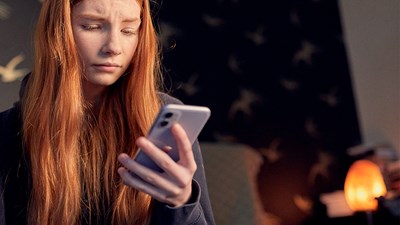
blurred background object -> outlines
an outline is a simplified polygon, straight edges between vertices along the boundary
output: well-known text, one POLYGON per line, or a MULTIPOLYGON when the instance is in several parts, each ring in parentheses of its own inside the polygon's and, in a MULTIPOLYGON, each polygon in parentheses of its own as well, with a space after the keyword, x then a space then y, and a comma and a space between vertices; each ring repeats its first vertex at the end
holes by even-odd
POLYGON ((369 160, 361 159, 355 161, 350 167, 345 179, 344 192, 346 201, 351 209, 355 212, 365 212, 367 217, 367 221, 369 225, 372 225, 373 223, 372 213, 377 210, 378 206, 378 198, 386 196, 387 191, 383 176, 380 169, 377 164, 369 160))
MULTIPOLYGON (((400 11, 399 0, 301 0, 297 1, 287 0, 275 1, 245 0, 161 1, 153 1, 153 9, 163 48, 163 57, 166 86, 170 93, 188 104, 207 105, 212 111, 212 115, 199 139, 204 146, 204 157, 217 219, 225 217, 218 225, 233 224, 228 218, 249 218, 247 225, 258 224, 267 221, 271 225, 342 224, 364 224, 365 217, 350 212, 344 201, 344 181, 350 165, 356 160, 363 158, 376 162, 382 169, 388 192, 384 199, 379 199, 377 212, 373 219, 395 221, 400 217, 399 208, 400 173, 398 156, 400 152, 400 49, 399 45, 400 11), (232 197, 236 194, 242 202, 232 205, 232 197), (236 191, 229 192, 217 187, 230 187, 236 191), (247 207, 240 216, 241 204, 247 207), (225 160, 215 161, 219 156, 225 160), (225 199, 229 202, 219 201, 215 199, 225 199)), ((0 55, 0 111, 9 107, 17 100, 21 77, 29 70, 32 60, 32 33, 41 4, 41 0, 0 0, 0 47, 2 51, 0 55)))

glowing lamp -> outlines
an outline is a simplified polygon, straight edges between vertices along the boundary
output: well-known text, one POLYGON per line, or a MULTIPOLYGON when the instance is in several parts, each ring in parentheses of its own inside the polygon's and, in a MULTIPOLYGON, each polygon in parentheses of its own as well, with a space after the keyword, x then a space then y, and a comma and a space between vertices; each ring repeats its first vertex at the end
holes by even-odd
POLYGON ((368 160, 356 160, 350 167, 346 177, 344 186, 345 198, 350 208, 354 211, 373 211, 377 209, 378 203, 377 198, 385 195, 387 191, 382 174, 378 166, 374 163, 368 160))

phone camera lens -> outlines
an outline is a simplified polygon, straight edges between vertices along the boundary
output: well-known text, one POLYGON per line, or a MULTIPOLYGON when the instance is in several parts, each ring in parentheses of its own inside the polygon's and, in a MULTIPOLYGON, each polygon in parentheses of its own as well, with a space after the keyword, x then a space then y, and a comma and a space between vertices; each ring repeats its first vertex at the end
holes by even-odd
POLYGON ((172 117, 173 113, 171 112, 169 112, 165 114, 165 118, 169 118, 172 117))
POLYGON ((168 125, 168 121, 165 121, 165 120, 161 122, 160 125, 162 127, 164 127, 168 125))

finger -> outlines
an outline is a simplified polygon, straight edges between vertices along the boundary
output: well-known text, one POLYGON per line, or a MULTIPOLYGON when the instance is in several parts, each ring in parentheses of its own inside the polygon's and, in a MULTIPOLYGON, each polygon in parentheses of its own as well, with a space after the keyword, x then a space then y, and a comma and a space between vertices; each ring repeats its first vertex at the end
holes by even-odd
POLYGON ((140 147, 143 152, 154 162, 167 173, 171 171, 177 170, 179 169, 177 163, 165 152, 156 146, 150 141, 143 137, 141 137, 137 139, 136 143, 138 147, 140 147))
POLYGON ((159 201, 164 202, 168 204, 173 204, 173 202, 168 196, 167 192, 157 187, 152 185, 137 177, 133 176, 132 176, 131 172, 126 169, 126 168, 121 167, 117 170, 122 179, 124 184, 128 186, 132 187, 139 191, 143 192, 151 196, 159 201))
POLYGON ((171 128, 177 144, 179 153, 179 164, 180 164, 194 173, 195 169, 196 170, 197 166, 195 162, 192 147, 192 145, 189 140, 185 131, 182 127, 182 126, 178 124, 174 124, 171 128))
MULTIPOLYGON (((150 157, 157 165, 163 169, 163 170, 169 177, 165 177, 176 185, 172 187, 166 185, 164 186, 169 192, 174 193, 176 192, 175 187, 183 188, 190 184, 194 173, 196 169, 196 165, 191 148, 191 145, 183 128, 179 125, 177 126, 181 129, 176 132, 179 134, 173 136, 177 139, 181 139, 186 140, 186 146, 189 157, 184 157, 184 159, 179 161, 179 163, 175 162, 169 155, 160 149, 147 139, 143 137, 137 139, 136 143, 148 157, 150 157), (178 164, 184 162, 182 165, 178 164), (192 162, 189 162, 191 158, 192 162)), ((181 144, 178 143, 183 141, 177 140, 178 151, 182 150, 181 144)))
POLYGON ((174 182, 165 177, 158 173, 140 164, 133 160, 126 154, 121 154, 118 159, 126 169, 130 172, 127 177, 127 182, 129 182, 129 176, 133 177, 134 179, 138 179, 147 183, 157 188, 163 192, 169 195, 174 195, 178 193, 179 189, 174 182))
POLYGON ((190 190, 189 194, 183 195, 183 191, 175 185, 169 185, 170 188, 166 188, 157 186, 158 185, 153 185, 147 182, 140 177, 123 167, 118 168, 118 172, 121 177, 124 184, 149 195, 161 202, 163 202, 172 205, 182 204, 187 201, 188 197, 186 196, 190 196, 190 190))

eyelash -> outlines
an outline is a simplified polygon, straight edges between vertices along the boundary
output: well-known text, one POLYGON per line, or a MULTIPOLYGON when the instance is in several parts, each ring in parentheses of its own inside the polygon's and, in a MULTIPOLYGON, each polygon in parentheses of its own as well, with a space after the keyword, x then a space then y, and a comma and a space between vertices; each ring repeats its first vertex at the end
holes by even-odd
MULTIPOLYGON (((81 25, 83 29, 87 31, 91 31, 101 29, 101 26, 99 25, 81 25)), ((126 35, 130 36, 131 35, 136 35, 137 33, 137 31, 136 30, 132 28, 127 28, 129 29, 123 29, 120 31, 126 35)))
POLYGON ((85 30, 91 31, 92 30, 100 29, 101 28, 100 25, 82 25, 82 28, 85 30))
POLYGON ((137 33, 137 31, 133 29, 129 28, 130 29, 123 29, 122 32, 123 33, 127 35, 136 35, 137 33))

